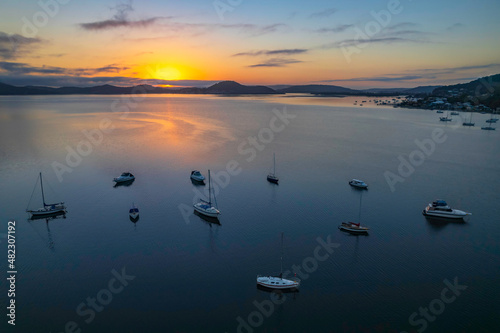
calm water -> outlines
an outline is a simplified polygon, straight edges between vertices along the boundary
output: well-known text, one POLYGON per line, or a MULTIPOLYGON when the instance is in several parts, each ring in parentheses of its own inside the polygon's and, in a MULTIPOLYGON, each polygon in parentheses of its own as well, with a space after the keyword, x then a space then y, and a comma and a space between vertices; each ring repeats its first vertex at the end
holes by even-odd
MULTIPOLYGON (((460 119, 450 124, 440 123, 433 111, 353 106, 351 100, 294 97, 222 98, 206 96, 164 96, 151 96, 128 106, 121 96, 1 97, 0 102, 0 218, 4 237, 8 220, 16 220, 17 251, 16 332, 64 332, 68 322, 86 332, 414 332, 426 325, 426 332, 494 332, 500 318, 499 215, 500 133, 480 131, 488 115, 475 115, 476 128, 462 128, 460 119), (280 268, 280 232, 285 233, 284 270, 309 264, 299 292, 272 299, 283 304, 260 310, 255 304, 269 305, 272 295, 255 287, 255 275, 277 273, 280 268), (222 213, 219 226, 181 209, 191 206, 199 188, 192 184, 188 176, 194 168, 216 176, 217 202, 222 213), (28 221, 25 211, 40 170, 44 176, 48 201, 64 200, 69 208, 65 219, 28 221), (435 129, 443 130, 446 139, 392 191, 383 174, 388 171, 398 174, 399 155, 407 157, 418 148, 414 140, 430 140, 435 129), (468 223, 430 223, 420 213, 427 203, 436 198, 446 199, 451 206, 474 213, 468 223), (86 154, 59 180, 52 166, 54 161, 65 165, 68 151, 79 147, 86 154), (370 236, 353 236, 340 232, 336 227, 344 220, 359 220, 371 228, 370 236), (455 280, 468 288, 448 304, 438 301, 448 281, 455 280), (319 238, 338 245, 325 261, 314 260, 319 238), (81 143, 88 140, 82 131, 94 131, 106 118, 113 130, 94 137, 96 143, 85 147, 81 143), (136 278, 114 294, 108 291, 116 271, 136 278), (131 186, 114 188, 112 179, 127 170, 138 177, 131 186), (427 319, 418 313, 413 327, 408 317, 431 303, 439 314, 427 319), (275 151, 280 186, 265 181, 275 151), (364 179, 371 187, 360 193, 346 183, 352 178, 364 179), (97 296, 106 304, 90 318, 88 301, 97 296), (129 220, 128 209, 134 201, 142 212, 136 225, 129 220), (258 137, 259 131, 266 144, 258 143, 260 150, 252 149, 247 137, 258 137), (228 162, 238 165, 239 174, 223 178, 228 162), (274 118, 283 111, 295 116, 286 126, 274 118), (264 130, 272 124, 279 132, 264 130)), ((6 238, 1 237, 1 270, 6 272, 6 238)), ((38 208, 42 199, 37 188, 29 208, 38 208)), ((2 304, 6 304, 6 279, 0 281, 2 304)), ((2 331, 11 329, 3 312, 2 331)))

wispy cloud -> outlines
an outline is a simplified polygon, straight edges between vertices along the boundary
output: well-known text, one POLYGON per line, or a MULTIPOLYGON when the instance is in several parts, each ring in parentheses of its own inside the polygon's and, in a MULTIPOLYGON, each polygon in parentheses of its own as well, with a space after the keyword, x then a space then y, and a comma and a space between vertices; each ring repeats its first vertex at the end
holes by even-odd
POLYGON ((342 24, 344 25, 339 25, 335 27, 329 28, 322 28, 314 30, 314 32, 321 33, 338 33, 346 31, 346 30, 355 26, 354 24, 342 24))
POLYGON ((464 25, 466 24, 460 23, 456 23, 446 28, 447 31, 453 31, 458 30, 466 26, 464 25))
POLYGON ((402 22, 382 29, 379 33, 370 38, 360 38, 360 36, 356 36, 356 38, 342 40, 322 45, 318 48, 323 49, 350 47, 354 47, 359 45, 374 44, 386 44, 409 43, 431 43, 428 37, 429 36, 434 34, 416 29, 409 29, 416 27, 417 24, 410 22, 402 22))
POLYGON ((251 68, 262 67, 284 67, 291 64, 297 63, 301 63, 302 61, 294 59, 273 58, 264 62, 252 65, 246 66, 251 68))
POLYGON ((112 76, 85 77, 62 75, 10 75, 0 74, 0 82, 18 86, 35 85, 55 87, 71 86, 80 87, 85 87, 109 84, 109 85, 122 86, 131 86, 144 84, 155 85, 169 85, 181 87, 207 87, 220 81, 190 80, 177 80, 179 81, 170 80, 148 79, 133 78, 121 76, 112 76))
POLYGON ((0 70, 2 70, 3 74, 16 75, 44 74, 47 75, 59 74, 70 75, 96 75, 104 73, 117 73, 130 69, 127 67, 121 67, 114 64, 108 65, 103 67, 95 68, 66 68, 51 66, 32 66, 28 64, 24 63, 14 62, 10 62, 2 61, 0 64, 0 70))
POLYGON ((410 81, 420 79, 424 78, 422 77, 424 76, 412 75, 404 75, 402 76, 388 76, 366 77, 362 77, 346 79, 337 79, 327 80, 317 81, 320 82, 389 82, 406 81, 410 81))
POLYGON ((250 52, 246 52, 238 53, 231 56, 259 56, 264 55, 268 56, 277 55, 291 55, 304 53, 308 52, 308 49, 280 49, 276 50, 262 50, 250 52))
POLYGON ((79 24, 80 27, 86 30, 95 31, 114 29, 123 27, 132 28, 144 28, 152 25, 162 19, 170 19, 174 17, 154 17, 138 20, 130 20, 128 15, 134 11, 134 10, 130 2, 127 4, 121 4, 111 8, 115 13, 111 19, 93 22, 79 24))
POLYGON ((333 8, 328 8, 330 9, 325 9, 321 11, 313 12, 315 13, 310 14, 309 18, 324 18, 329 17, 336 13, 337 11, 337 9, 333 8))
POLYGON ((41 44, 42 40, 39 38, 30 38, 17 34, 9 34, 0 31, 0 59, 14 59, 18 57, 24 56, 34 50, 36 46, 41 44))

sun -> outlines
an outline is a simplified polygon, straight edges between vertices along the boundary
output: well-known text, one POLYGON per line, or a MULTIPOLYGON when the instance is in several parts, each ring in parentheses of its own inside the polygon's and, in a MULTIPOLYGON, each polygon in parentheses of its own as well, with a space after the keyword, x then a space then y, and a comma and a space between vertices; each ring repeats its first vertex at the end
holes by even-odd
POLYGON ((163 80, 179 80, 181 77, 181 73, 177 68, 171 67, 164 67, 157 69, 155 74, 155 78, 163 80))

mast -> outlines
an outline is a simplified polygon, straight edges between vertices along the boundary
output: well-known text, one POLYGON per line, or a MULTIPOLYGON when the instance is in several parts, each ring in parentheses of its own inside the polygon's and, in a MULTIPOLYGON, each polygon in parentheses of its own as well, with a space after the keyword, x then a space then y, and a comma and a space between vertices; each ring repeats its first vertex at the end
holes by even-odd
POLYGON ((209 199, 208 204, 211 205, 211 183, 210 174, 210 170, 208 170, 208 174, 209 190, 209 199))
POLYGON ((46 206, 45 202, 44 193, 42 180, 42 176, 41 171, 39 174, 41 186, 42 198, 44 207, 46 206))
POLYGON ((281 234, 281 260, 280 275, 281 280, 282 278, 282 274, 283 268, 282 270, 283 254, 283 231, 281 234))
POLYGON ((273 164, 274 168, 273 166, 273 175, 275 176, 276 175, 275 168, 275 153, 273 153, 273 162, 274 160, 273 164))

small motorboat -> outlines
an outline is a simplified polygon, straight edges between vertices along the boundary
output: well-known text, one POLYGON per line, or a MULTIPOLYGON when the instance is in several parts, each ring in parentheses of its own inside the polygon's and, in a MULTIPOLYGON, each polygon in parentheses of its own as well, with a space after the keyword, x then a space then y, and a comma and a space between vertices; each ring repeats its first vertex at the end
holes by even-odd
POLYGON ((138 220, 139 218, 139 209, 133 204, 131 208, 129 210, 129 215, 130 219, 134 222, 138 220))
POLYGON ((435 112, 437 113, 445 113, 443 111, 439 110, 437 111, 435 112))
POLYGON ((368 227, 361 226, 360 223, 348 222, 342 222, 342 224, 338 227, 340 230, 356 234, 359 234, 368 233, 369 229, 368 227))
POLYGON ((351 179, 353 180, 349 181, 349 185, 350 185, 354 187, 360 188, 367 189, 368 185, 363 181, 356 179, 351 179))
POLYGON ((129 172, 125 172, 120 175, 120 176, 113 179, 114 182, 119 183, 129 182, 135 180, 135 176, 129 172))
POLYGON ((449 114, 454 115, 459 115, 459 112, 453 111, 449 114))
POLYGON ((193 170, 191 173, 190 177, 192 180, 202 183, 200 182, 204 182, 205 178, 201 173, 201 172, 197 170, 193 170))
POLYGON ((443 200, 437 200, 429 204, 422 212, 424 216, 429 217, 441 218, 452 219, 462 219, 467 216, 472 214, 467 212, 450 208, 447 203, 443 200))

